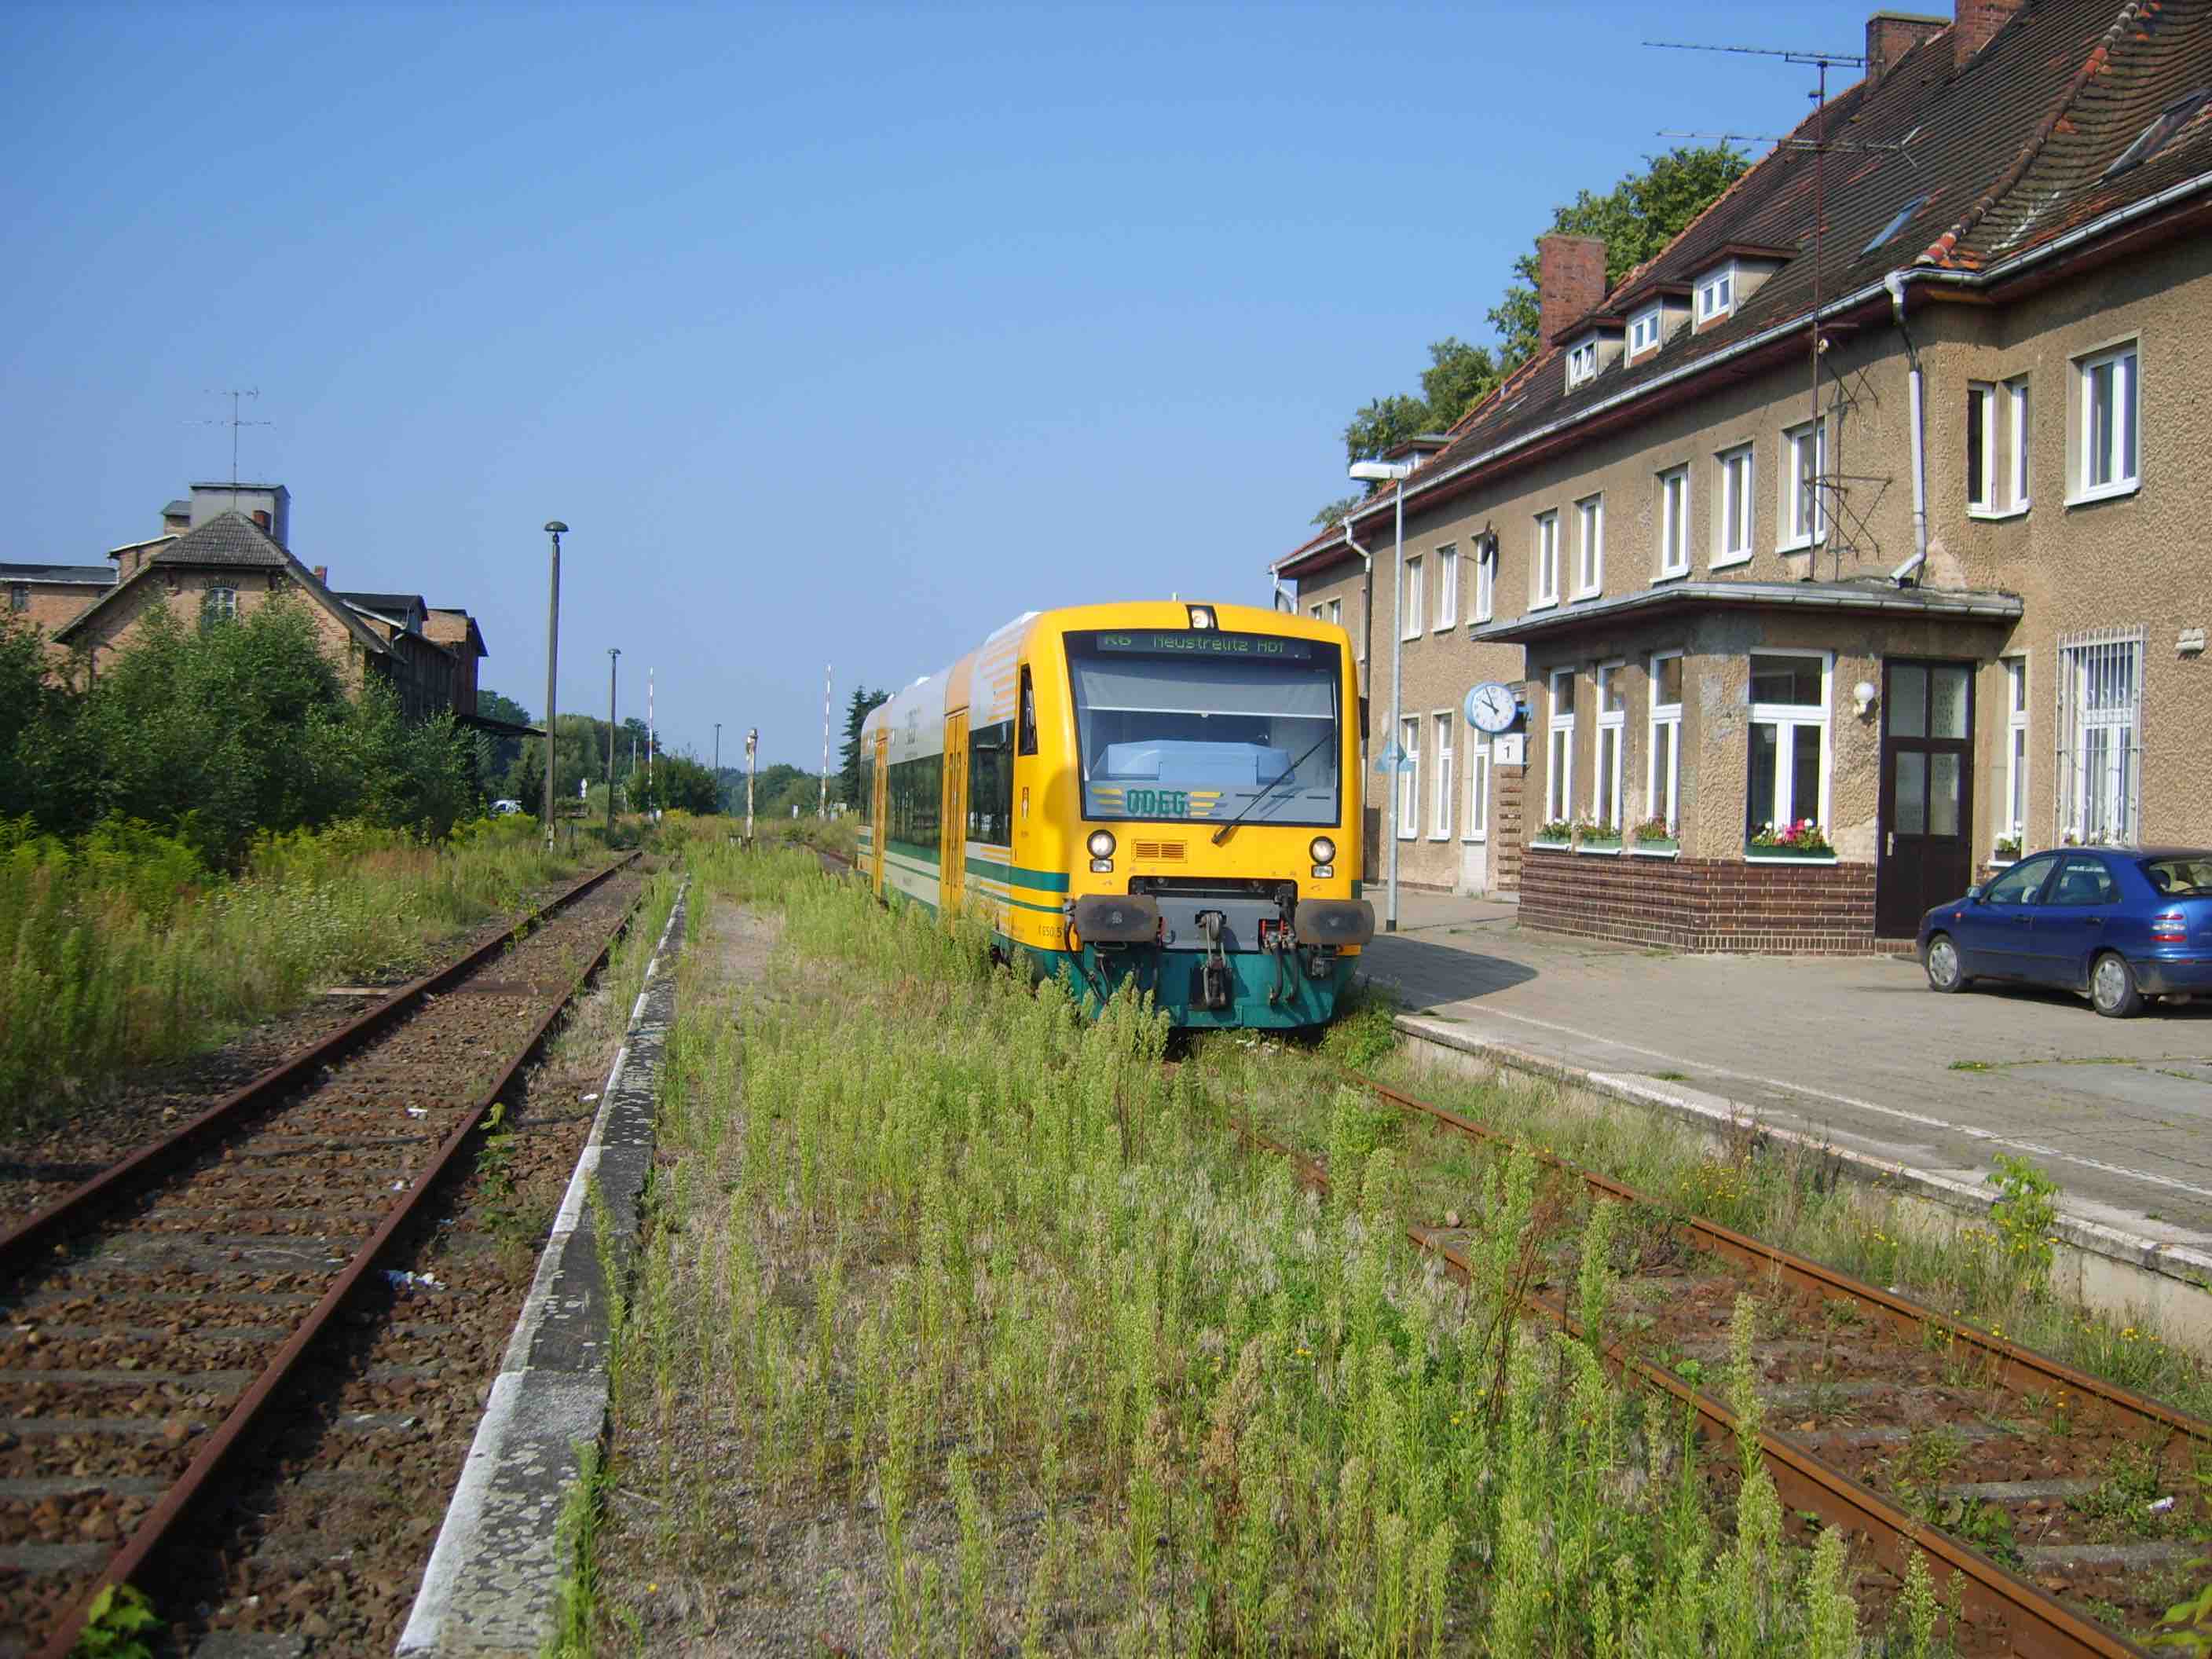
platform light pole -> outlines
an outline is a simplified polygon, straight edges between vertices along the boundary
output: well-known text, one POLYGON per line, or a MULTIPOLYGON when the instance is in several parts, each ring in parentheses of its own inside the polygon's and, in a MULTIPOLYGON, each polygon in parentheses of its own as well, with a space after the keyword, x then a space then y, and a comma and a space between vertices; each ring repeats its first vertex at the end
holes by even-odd
POLYGON ((818 820, 827 821, 828 770, 830 750, 832 723, 832 686, 834 665, 825 665, 822 763, 817 812, 818 820))
POLYGON ((719 753, 720 750, 720 735, 723 723, 718 721, 714 724, 714 778, 717 801, 716 812, 720 813, 722 809, 722 792, 720 776, 719 753))
POLYGON ((754 789, 757 769, 757 727, 749 730, 746 739, 747 775, 745 829, 744 842, 750 847, 754 835, 754 789))
POLYGON ((551 519, 544 526, 550 539, 550 565, 548 621, 548 648, 544 800, 545 847, 549 853, 553 849, 556 799, 555 728, 557 673, 557 644, 560 589, 561 537, 569 529, 562 521, 551 519))
MULTIPOLYGON (((1401 669, 1404 593, 1403 560, 1403 511, 1404 480, 1414 468, 1412 462, 1362 461, 1351 465, 1347 474, 1352 480, 1368 483, 1393 482, 1395 485, 1395 525, 1393 596, 1391 684, 1389 738, 1384 752, 1398 756, 1392 774, 1385 831, 1388 870, 1385 932, 1397 932, 1399 908, 1399 796, 1405 758, 1400 746, 1401 726, 1401 669)), ((1417 818, 1419 804, 1414 803, 1417 818)))
POLYGON ((609 845, 612 846, 615 817, 615 787, 617 690, 617 665, 621 652, 619 647, 610 647, 610 703, 606 778, 607 790, 606 829, 609 845))

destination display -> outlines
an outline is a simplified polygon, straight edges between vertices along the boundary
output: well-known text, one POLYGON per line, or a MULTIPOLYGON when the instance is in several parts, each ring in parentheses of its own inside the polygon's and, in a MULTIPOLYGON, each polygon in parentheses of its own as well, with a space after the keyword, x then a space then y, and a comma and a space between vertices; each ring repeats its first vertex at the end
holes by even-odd
POLYGON ((1186 631, 1153 631, 1100 632, 1092 636, 1097 650, 1124 653, 1260 659, 1289 661, 1310 660, 1313 656, 1313 642, 1299 639, 1194 629, 1186 631))

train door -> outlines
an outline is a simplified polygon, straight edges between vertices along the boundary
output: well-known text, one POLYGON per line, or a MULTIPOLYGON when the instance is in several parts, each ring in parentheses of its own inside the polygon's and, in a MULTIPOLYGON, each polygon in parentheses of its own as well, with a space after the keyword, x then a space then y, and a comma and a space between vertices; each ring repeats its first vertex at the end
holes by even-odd
POLYGON ((884 895, 888 823, 888 731, 879 729, 875 736, 872 769, 872 867, 869 872, 872 890, 879 899, 884 895))
POLYGON ((947 715, 945 724, 940 830, 940 909, 950 915, 958 908, 964 884, 969 714, 963 710, 947 715))

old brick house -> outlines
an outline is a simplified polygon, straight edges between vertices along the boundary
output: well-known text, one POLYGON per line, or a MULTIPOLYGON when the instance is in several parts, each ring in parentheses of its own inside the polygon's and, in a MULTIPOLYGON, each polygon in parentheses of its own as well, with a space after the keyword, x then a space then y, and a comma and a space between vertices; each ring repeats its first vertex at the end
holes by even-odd
POLYGON ((292 595, 303 604, 325 651, 351 692, 374 675, 391 684, 410 719, 448 713, 475 720, 479 659, 487 654, 481 633, 465 610, 429 608, 419 596, 337 592, 329 586, 325 568, 307 568, 289 550, 289 493, 282 484, 192 484, 190 497, 164 506, 161 534, 110 550, 111 565, 92 567, 0 564, 10 608, 43 628, 54 647, 58 667, 74 660, 95 675, 104 658, 127 645, 150 607, 158 601, 190 617, 206 619, 246 615, 277 595, 292 595))
POLYGON ((2212 842, 2212 799, 2203 787, 2212 690, 2203 639, 2212 603, 2203 399, 2212 331, 2212 0, 1961 0, 1951 21, 1878 14, 1868 25, 1869 76, 1827 105, 1826 154, 1808 125, 1753 169, 1660 256, 1606 292, 1601 246, 1554 237, 1541 248, 1544 349, 1468 414, 1407 481, 1404 592, 1393 593, 1389 491, 1279 563, 1306 610, 1374 605, 1370 743, 1395 736, 1418 760, 1385 808, 1408 881, 1518 892, 1528 924, 1696 949, 1868 949, 2022 847, 2075 840, 2212 842), (1510 684, 1523 715, 1502 743, 1479 737, 1454 711, 1482 680, 1510 684), (1387 735, 1389 629, 1405 639, 1401 727, 1387 735), (1769 844, 1808 820, 1818 836, 1769 844))

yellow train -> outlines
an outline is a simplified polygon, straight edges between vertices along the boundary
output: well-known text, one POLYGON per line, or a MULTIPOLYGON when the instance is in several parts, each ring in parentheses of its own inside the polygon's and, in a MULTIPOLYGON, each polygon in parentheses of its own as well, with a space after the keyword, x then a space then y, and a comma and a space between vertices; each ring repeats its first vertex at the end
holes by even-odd
POLYGON ((1359 896, 1361 798, 1356 670, 1341 627, 1253 607, 1148 601, 1030 612, 1004 626, 951 668, 916 681, 868 715, 861 738, 873 783, 860 830, 861 866, 879 896, 988 915, 1003 954, 1103 996, 1132 978, 1182 1025, 1298 1027, 1328 1020, 1374 929, 1373 907, 1359 896))

